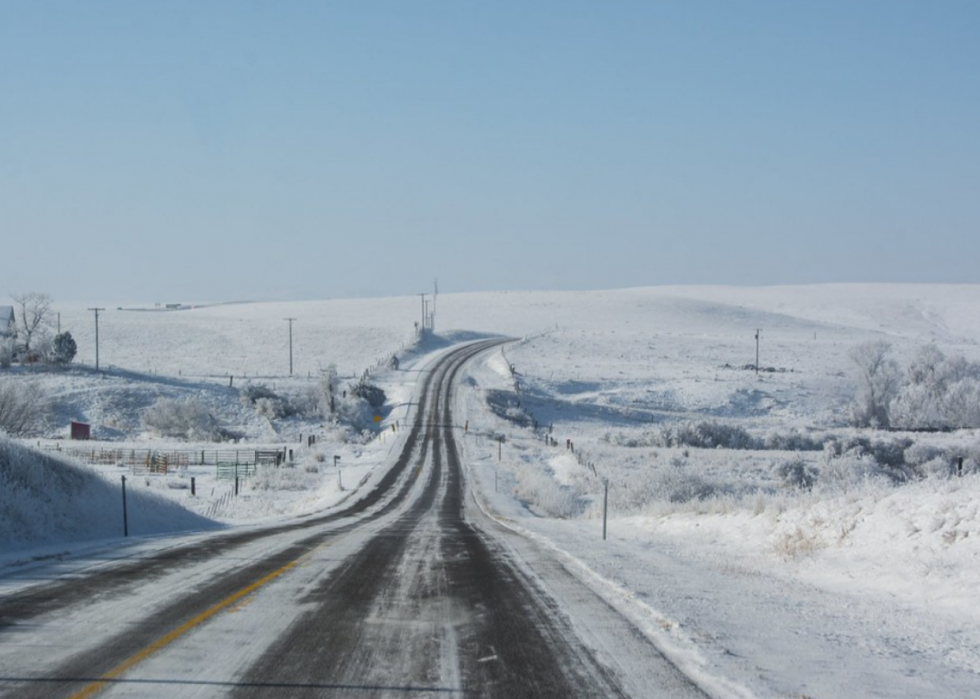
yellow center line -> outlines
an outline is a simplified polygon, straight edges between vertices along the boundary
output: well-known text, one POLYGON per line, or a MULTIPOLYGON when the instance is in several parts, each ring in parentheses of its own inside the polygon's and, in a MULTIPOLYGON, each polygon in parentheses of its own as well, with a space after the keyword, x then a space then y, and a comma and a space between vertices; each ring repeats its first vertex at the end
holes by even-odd
POLYGON ((297 565, 306 554, 276 570, 237 592, 191 619, 127 659, 75 694, 68 699, 87 699, 100 691, 109 683, 118 678, 128 670, 153 654, 169 645, 182 636, 228 607, 277 578, 297 565))

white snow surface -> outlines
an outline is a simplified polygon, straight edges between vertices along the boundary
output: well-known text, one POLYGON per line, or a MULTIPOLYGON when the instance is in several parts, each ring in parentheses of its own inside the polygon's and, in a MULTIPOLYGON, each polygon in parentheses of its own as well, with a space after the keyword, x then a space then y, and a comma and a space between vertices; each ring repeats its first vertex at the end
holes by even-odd
MULTIPOLYGON (((980 474, 899 484, 867 476, 859 462, 832 460, 822 452, 651 447, 650 436, 660 426, 702 421, 742 427, 754 435, 905 437, 941 448, 978 449, 978 432, 898 435, 856 431, 845 426, 856 383, 847 350, 869 339, 887 339, 900 363, 926 344, 980 361, 980 285, 830 285, 789 287, 661 287, 599 292, 525 292, 440 295, 436 339, 413 345, 419 298, 209 305, 180 311, 108 310, 100 315, 100 363, 105 372, 94 373, 94 319, 86 309, 62 309, 62 324, 79 342, 79 366, 66 371, 2 370, 0 380, 37 381, 55 402, 54 418, 44 434, 24 443, 66 446, 69 419, 91 421, 98 444, 135 449, 293 447, 296 465, 247 480, 238 499, 207 467, 190 467, 177 474, 131 478, 129 486, 175 508, 167 527, 147 525, 138 535, 212 526, 248 526, 331 507, 377 478, 398 447, 400 435, 389 428, 405 417, 421 364, 441 345, 485 334, 511 335, 516 341, 471 366, 457 396, 464 456, 477 500, 490 515, 552 549, 567 567, 623 613, 714 696, 803 697, 980 697, 980 607, 974 600, 980 577, 980 474), (354 444, 314 419, 269 421, 241 403, 237 392, 248 382, 263 383, 282 393, 301 392, 331 363, 347 383, 367 370, 388 395, 388 409, 372 440, 354 444), (141 412, 160 397, 188 397, 201 401, 241 439, 223 446, 176 443, 156 437, 143 426, 141 412), (811 491, 786 486, 776 469, 798 458, 820 475, 811 491), (609 482, 608 539, 602 540, 603 481, 609 482), (288 318, 293 316, 294 374, 289 378, 288 318), (743 367, 755 362, 755 333, 760 330, 760 375, 743 367), (393 352, 403 360, 398 371, 383 366, 393 352), (195 476, 199 495, 191 499, 186 484, 195 476), (301 436, 318 435, 318 443, 307 449, 301 436), (544 443, 549 428, 557 446, 544 443)), ((0 490, 0 571, 53 552, 86 555, 81 540, 101 540, 96 546, 121 546, 105 524, 91 524, 96 509, 119 524, 110 507, 72 495, 45 495, 64 518, 41 515, 25 526, 31 495, 20 493, 15 506, 0 490)), ((120 466, 74 467, 119 487, 120 466)))

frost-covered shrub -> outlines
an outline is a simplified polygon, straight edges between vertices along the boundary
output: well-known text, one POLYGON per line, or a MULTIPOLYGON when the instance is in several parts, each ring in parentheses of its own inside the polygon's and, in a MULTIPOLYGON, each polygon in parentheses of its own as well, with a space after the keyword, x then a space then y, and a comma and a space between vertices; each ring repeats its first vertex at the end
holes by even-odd
POLYGON ((317 387, 307 386, 289 398, 289 404, 294 414, 308 416, 316 416, 320 414, 320 392, 317 387))
POLYGON ((923 477, 932 478, 947 478, 954 475, 956 467, 950 459, 943 457, 937 457, 920 464, 914 468, 916 473, 923 477))
POLYGON ((381 413, 387 398, 383 390, 376 386, 362 382, 354 386, 343 395, 334 395, 332 407, 328 414, 334 424, 339 426, 345 435, 343 441, 367 441, 373 436, 371 431, 375 426, 374 418, 381 413))
POLYGON ((18 382, 7 380, 0 383, 0 430, 11 436, 27 436, 36 433, 44 428, 50 413, 50 403, 40 387, 32 382, 18 382))
POLYGON ((866 484, 871 481, 878 481, 890 483, 894 481, 871 456, 865 455, 859 456, 850 454, 829 460, 821 469, 818 481, 815 485, 815 490, 846 491, 866 484))
POLYGON ((387 399, 384 391, 380 387, 364 382, 360 382, 351 389, 350 394, 365 401, 371 408, 378 410, 383 407, 387 399))
POLYGON ((776 474, 781 480, 784 486, 791 489, 804 490, 811 490, 816 482, 819 474, 816 468, 799 458, 795 458, 791 460, 783 463, 777 467, 776 474))
MULTIPOLYGON (((657 471, 643 469, 628 471, 617 476, 610 486, 608 496, 610 509, 621 515, 641 511, 660 497, 660 490, 656 481, 657 471)), ((601 515, 601 509, 592 513, 596 516, 601 515)), ((601 507, 601 502, 596 502, 597 507, 601 507)))
POLYGON ((930 475, 948 476, 960 474, 960 463, 962 459, 962 475, 980 472, 980 445, 967 446, 959 445, 944 451, 942 459, 945 465, 945 470, 937 465, 937 471, 930 475))
POLYGON ((6 339, 0 338, 0 368, 8 368, 12 364, 15 352, 14 347, 14 343, 12 339, 6 339))
POLYGON ((822 451, 827 438, 814 437, 795 430, 790 432, 771 432, 766 434, 762 441, 761 448, 766 450, 783 451, 822 451))
POLYGON ((628 432, 607 432, 602 437, 603 441, 612 445, 632 448, 643 447, 678 447, 721 448, 745 450, 817 451, 823 450, 825 438, 810 436, 798 431, 767 433, 763 438, 755 437, 739 426, 704 421, 699 423, 684 423, 662 426, 642 433, 628 432))
POLYGON ((529 506, 550 516, 565 519, 577 516, 583 511, 583 505, 574 489, 560 484, 544 469, 522 464, 515 469, 516 483, 513 493, 529 506))
POLYGON ((285 417, 295 414, 295 411, 286 398, 278 394, 264 384, 247 384, 241 391, 241 400, 244 405, 254 407, 257 413, 267 418, 274 419, 285 417))
POLYGON ((655 444, 651 438, 651 432, 645 432, 641 434, 626 432, 606 432, 601 437, 602 441, 614 446, 632 448, 656 446, 662 446, 659 444, 655 444))
POLYGON ((926 463, 940 458, 943 454, 943 450, 935 446, 921 443, 914 443, 907 448, 904 453, 904 460, 907 465, 916 468, 926 463))
POLYGON ((511 421, 519 424, 523 424, 527 421, 527 417, 523 410, 516 406, 511 406, 506 409, 505 414, 506 418, 511 421))
POLYGON ((873 440, 865 436, 852 436, 830 440, 825 446, 825 457, 829 463, 848 457, 867 460, 877 465, 877 475, 887 477, 894 482, 901 482, 916 478, 916 473, 905 461, 905 453, 914 442, 910 438, 878 439, 873 440))
POLYGON ((240 399, 243 405, 253 407, 258 414, 270 419, 288 418, 299 415, 313 416, 320 412, 321 393, 318 388, 308 387, 288 395, 279 394, 264 384, 249 384, 241 389, 240 399))
POLYGON ((260 398, 255 401, 254 406, 257 413, 262 416, 270 419, 274 419, 284 417, 287 413, 285 400, 276 398, 260 398))
POLYGON ((690 427, 682 437, 686 446, 700 446, 706 448, 751 449, 756 445, 755 441, 744 428, 739 426, 708 422, 702 422, 690 427))
POLYGON ((651 446, 678 447, 745 449, 753 449, 759 444, 745 429, 740 426, 714 422, 703 421, 696 423, 684 423, 662 426, 651 435, 651 446))
POLYGON ((161 399, 143 412, 143 423, 150 429, 165 437, 205 441, 218 441, 226 437, 227 433, 208 410, 200 403, 191 399, 178 400, 172 399, 161 399))
POLYGON ((276 393, 265 384, 250 384, 245 385, 241 390, 240 394, 243 405, 253 405, 258 399, 279 399, 279 395, 276 393))
POLYGON ((347 428, 347 441, 356 440, 358 435, 365 431, 369 431, 373 423, 375 411, 366 401, 353 397, 348 398, 337 402, 333 419, 347 428))
POLYGON ((824 450, 826 455, 830 458, 837 458, 845 455, 860 456, 868 456, 881 465, 896 468, 906 467, 905 452, 913 445, 914 441, 908 438, 882 439, 872 439, 866 436, 856 435, 840 438, 835 438, 827 441, 824 450))
POLYGON ((516 392, 504 390, 488 390, 484 395, 486 403, 495 415, 521 427, 530 428, 536 424, 533 418, 528 412, 516 392))
POLYGON ((322 437, 318 437, 318 441, 354 444, 368 444, 377 434, 369 430, 363 429, 341 422, 335 416, 335 419, 326 423, 321 427, 322 437))
POLYGON ((702 501, 718 495, 722 492, 717 486, 696 475, 676 470, 664 470, 653 481, 654 491, 658 499, 672 503, 686 503, 694 501, 702 501))
POLYGON ((319 482, 316 477, 317 470, 265 466, 258 469, 253 477, 247 481, 249 491, 300 491, 310 489, 319 482))
POLYGON ((909 468, 919 477, 936 477, 945 478, 954 474, 959 457, 964 458, 964 463, 970 459, 969 450, 956 449, 950 450, 937 447, 933 445, 915 443, 905 450, 905 461, 909 468))

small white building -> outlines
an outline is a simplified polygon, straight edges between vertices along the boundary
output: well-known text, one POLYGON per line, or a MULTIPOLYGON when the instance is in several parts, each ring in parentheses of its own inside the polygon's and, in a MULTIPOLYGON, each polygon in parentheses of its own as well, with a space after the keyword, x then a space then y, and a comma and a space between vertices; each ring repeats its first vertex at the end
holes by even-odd
POLYGON ((15 315, 13 306, 8 306, 0 305, 0 338, 5 338, 12 337, 16 331, 15 315))

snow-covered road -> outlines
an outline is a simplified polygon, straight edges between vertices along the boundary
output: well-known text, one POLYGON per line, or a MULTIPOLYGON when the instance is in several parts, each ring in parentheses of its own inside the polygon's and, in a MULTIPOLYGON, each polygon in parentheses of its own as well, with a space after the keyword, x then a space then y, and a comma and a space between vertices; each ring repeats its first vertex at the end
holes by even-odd
POLYGON ((184 697, 404 696, 569 697, 649 696, 653 687, 666 696, 705 696, 620 615, 537 548, 490 521, 466 496, 452 413, 455 376, 466 361, 494 343, 488 341, 447 353, 423 382, 413 426, 399 458, 376 487, 344 511, 270 529, 259 528, 216 535, 126 559, 94 564, 67 576, 16 581, 0 598, 0 697, 184 697))

